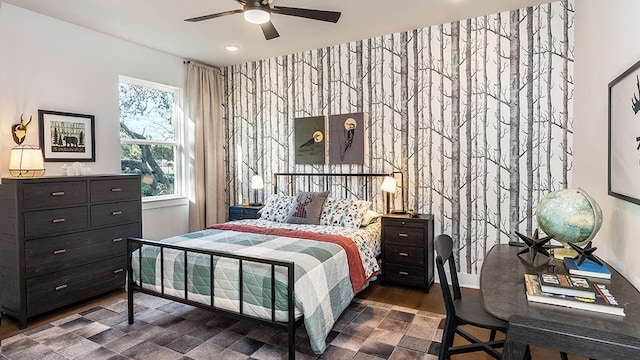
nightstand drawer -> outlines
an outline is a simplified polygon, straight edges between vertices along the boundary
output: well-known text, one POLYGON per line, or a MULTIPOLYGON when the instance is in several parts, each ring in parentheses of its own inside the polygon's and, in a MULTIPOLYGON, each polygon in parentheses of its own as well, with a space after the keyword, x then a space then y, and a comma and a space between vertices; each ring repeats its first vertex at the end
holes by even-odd
POLYGON ((385 226, 393 226, 405 228, 420 228, 420 229, 424 228, 424 223, 420 220, 407 217, 403 218, 392 218, 384 217, 383 220, 385 226))
POLYGON ((425 252, 423 247, 414 247, 399 245, 386 244, 385 248, 385 252, 384 256, 385 262, 401 264, 408 264, 412 265, 423 266, 425 262, 424 256, 424 252, 425 252))
POLYGON ((257 212, 263 207, 259 206, 251 207, 252 206, 229 206, 229 221, 239 220, 246 219, 259 219, 261 215, 257 212))
POLYGON ((388 225, 385 223, 383 227, 384 231, 383 235, 384 237, 384 241, 388 243, 396 243, 408 245, 419 246, 424 246, 425 238, 423 227, 418 228, 416 227, 404 227, 392 225, 388 225))
POLYGON ((412 285, 423 286, 425 279, 425 268, 423 267, 412 266, 395 264, 385 263, 384 270, 384 275, 385 279, 389 281, 403 284, 412 285))

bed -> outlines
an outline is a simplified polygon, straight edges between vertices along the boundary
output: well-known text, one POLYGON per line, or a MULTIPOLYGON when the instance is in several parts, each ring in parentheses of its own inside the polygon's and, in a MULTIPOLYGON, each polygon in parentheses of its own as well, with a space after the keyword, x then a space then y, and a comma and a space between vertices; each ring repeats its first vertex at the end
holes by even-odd
POLYGON ((335 322, 357 293, 366 287, 380 272, 376 258, 380 252, 380 222, 376 220, 376 213, 369 210, 372 202, 345 197, 356 194, 368 194, 385 174, 306 174, 282 173, 274 175, 274 194, 265 205, 259 220, 243 220, 213 225, 203 230, 157 241, 132 238, 128 240, 129 271, 128 282, 129 324, 134 322, 133 294, 137 291, 212 310, 221 311, 239 318, 250 319, 284 329, 288 332, 289 359, 295 358, 295 329, 304 323, 310 340, 312 350, 320 355, 326 348, 325 339, 335 322), (308 219, 294 209, 302 209, 303 215, 313 218, 318 215, 317 224, 307 224, 308 219), (278 194, 278 186, 283 187, 296 196, 278 194), (312 191, 320 185, 330 191, 312 191), (299 203, 309 195, 313 200, 306 199, 302 208, 299 203), (340 193, 337 198, 329 196, 329 192, 340 193), (335 178, 340 180, 339 188, 335 188, 335 178), (303 186, 306 192, 295 188, 303 186), (311 205, 320 202, 320 207, 311 205))

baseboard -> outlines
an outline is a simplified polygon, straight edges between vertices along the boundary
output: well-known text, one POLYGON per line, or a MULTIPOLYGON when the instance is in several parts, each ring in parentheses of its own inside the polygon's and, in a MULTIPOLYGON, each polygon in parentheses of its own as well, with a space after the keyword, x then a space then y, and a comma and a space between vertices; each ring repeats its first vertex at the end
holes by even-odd
MULTIPOLYGON (((479 282, 480 276, 475 274, 457 273, 459 284, 462 287, 477 289, 479 289, 479 282)), ((436 271, 435 282, 439 283, 439 278, 437 273, 436 271)))

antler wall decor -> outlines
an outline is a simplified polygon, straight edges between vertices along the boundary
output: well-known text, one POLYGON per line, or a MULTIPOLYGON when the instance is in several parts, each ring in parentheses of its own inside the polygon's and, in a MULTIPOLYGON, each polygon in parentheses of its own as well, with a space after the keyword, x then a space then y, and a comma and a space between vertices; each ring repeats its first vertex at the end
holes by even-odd
POLYGON ((32 116, 30 116, 29 121, 25 124, 23 120, 23 114, 21 114, 20 120, 20 124, 14 124, 12 127, 12 134, 13 138, 16 143, 16 144, 21 145, 24 141, 26 137, 27 128, 31 122, 32 120, 32 116))

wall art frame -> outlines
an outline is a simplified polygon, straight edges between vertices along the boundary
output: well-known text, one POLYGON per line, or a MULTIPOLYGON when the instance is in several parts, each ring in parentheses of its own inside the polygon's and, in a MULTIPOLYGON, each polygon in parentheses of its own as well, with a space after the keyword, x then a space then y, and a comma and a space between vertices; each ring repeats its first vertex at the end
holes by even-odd
POLYGON ((40 146, 43 152, 44 160, 50 162, 95 162, 95 116, 91 115, 47 110, 38 110, 40 141, 40 146))
POLYGON ((363 112, 346 114, 329 115, 328 122, 329 164, 356 164, 360 165, 364 164, 365 135, 364 128, 365 116, 363 112))
POLYGON ((615 197, 640 205, 640 60, 608 84, 608 92, 608 195, 615 197))

